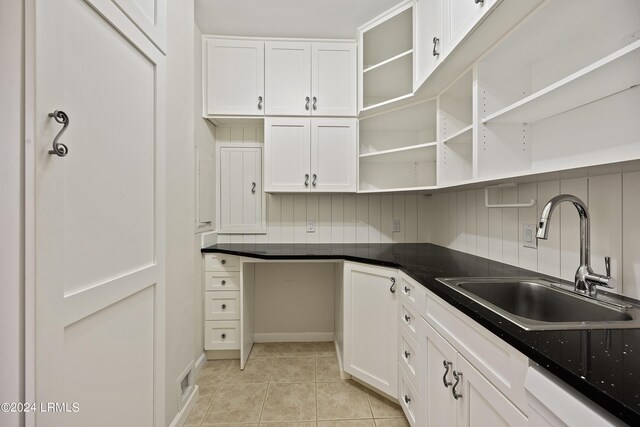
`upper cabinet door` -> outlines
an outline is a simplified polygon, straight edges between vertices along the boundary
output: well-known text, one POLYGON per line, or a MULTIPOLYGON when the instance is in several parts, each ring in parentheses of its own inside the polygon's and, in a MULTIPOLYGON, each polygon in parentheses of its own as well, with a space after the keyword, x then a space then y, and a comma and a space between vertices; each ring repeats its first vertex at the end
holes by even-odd
POLYGON ((266 42, 265 47, 265 94, 268 101, 265 111, 267 115, 302 116, 307 116, 311 114, 311 44, 303 42, 266 42))
POLYGON ((414 66, 414 79, 413 88, 415 92, 424 82, 437 66, 441 57, 442 23, 442 0, 414 0, 414 66))
POLYGON ((442 58, 454 49, 457 44, 469 34, 474 27, 491 8, 497 0, 483 0, 485 1, 467 0, 463 1, 459 0, 444 0, 445 4, 443 16, 443 27, 444 33, 442 42, 443 46, 442 58))
POLYGON ((355 192, 357 177, 356 169, 357 157, 357 119, 353 118, 323 118, 321 119, 312 119, 311 130, 311 190, 323 192, 355 192))
POLYGON ((265 192, 308 192, 311 184, 310 175, 310 118, 265 118, 265 192))
POLYGON ((312 116, 356 116, 356 51, 354 43, 312 43, 312 116))
POLYGON ((204 115, 233 115, 260 116, 264 115, 265 100, 264 95, 264 43, 256 41, 217 39, 205 39, 204 47, 206 70, 203 74, 205 91, 204 108, 204 115))

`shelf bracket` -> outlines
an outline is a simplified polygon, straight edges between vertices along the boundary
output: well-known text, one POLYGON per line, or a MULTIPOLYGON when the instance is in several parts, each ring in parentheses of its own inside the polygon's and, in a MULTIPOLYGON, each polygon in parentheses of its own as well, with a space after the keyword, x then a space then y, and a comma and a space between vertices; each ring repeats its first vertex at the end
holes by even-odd
POLYGON ((505 183, 496 185, 488 186, 484 188, 485 198, 485 206, 488 208, 527 208, 532 207, 536 205, 536 199, 531 199, 528 203, 510 204, 490 204, 489 199, 489 190, 493 189, 504 188, 511 188, 517 185, 514 183, 505 183))

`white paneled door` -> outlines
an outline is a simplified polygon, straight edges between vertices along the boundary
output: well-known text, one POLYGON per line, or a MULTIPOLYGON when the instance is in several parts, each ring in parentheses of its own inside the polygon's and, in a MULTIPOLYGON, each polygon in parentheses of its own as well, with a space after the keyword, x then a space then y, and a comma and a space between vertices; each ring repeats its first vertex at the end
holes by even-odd
MULTIPOLYGON (((57 426, 164 426, 165 234, 164 182, 165 160, 164 136, 165 68, 163 54, 122 9, 108 0, 33 0, 27 2, 27 140, 26 153, 27 276, 26 401, 58 404, 57 410, 27 414, 27 425, 42 427, 57 426), (48 115, 56 110, 65 112, 70 123, 62 135, 63 124, 48 115), (68 151, 61 148, 62 157, 49 152, 57 134, 68 151)), ((148 7, 165 5, 156 1, 148 7)))
POLYGON ((311 120, 311 190, 323 192, 355 192, 357 184, 357 119, 343 118, 336 118, 332 119, 311 120))

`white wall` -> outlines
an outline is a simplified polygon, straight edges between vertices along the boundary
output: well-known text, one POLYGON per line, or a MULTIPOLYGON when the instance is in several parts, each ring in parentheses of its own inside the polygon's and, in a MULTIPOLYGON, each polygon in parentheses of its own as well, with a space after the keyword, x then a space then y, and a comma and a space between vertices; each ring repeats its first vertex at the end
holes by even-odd
MULTIPOLYGON (((24 402, 24 366, 23 362, 24 326, 23 319, 24 309, 23 253, 24 249, 23 196, 23 119, 23 2, 19 0, 1 0, 0 5, 0 95, 0 175, 0 246, 0 342, 2 346, 0 353, 0 402, 24 402)), ((23 426, 23 420, 20 414, 12 414, 0 413, 0 426, 23 426)))
POLYGON ((540 240, 537 249, 523 248, 523 223, 536 224, 544 204, 553 196, 564 193, 574 194, 587 203, 591 216, 591 257, 594 270, 599 273, 605 273, 603 256, 611 256, 612 275, 619 280, 616 291, 639 299, 640 293, 640 171, 588 177, 562 179, 522 184, 515 188, 491 190, 491 203, 522 203, 537 199, 537 205, 531 208, 517 209, 509 208, 487 209, 484 205, 484 190, 472 190, 437 194, 428 201, 428 211, 432 218, 430 234, 433 243, 569 280, 573 280, 579 261, 579 222, 576 209, 570 204, 563 205, 553 214, 548 241, 540 240))
POLYGON ((168 0, 167 67, 167 152, 167 220, 166 246, 167 250, 166 293, 166 388, 165 412, 167 425, 171 423, 178 412, 178 398, 177 383, 179 374, 194 361, 194 326, 197 322, 194 312, 195 301, 193 287, 196 280, 195 236, 193 231, 195 218, 194 123, 193 118, 194 92, 194 3, 178 0, 168 0))

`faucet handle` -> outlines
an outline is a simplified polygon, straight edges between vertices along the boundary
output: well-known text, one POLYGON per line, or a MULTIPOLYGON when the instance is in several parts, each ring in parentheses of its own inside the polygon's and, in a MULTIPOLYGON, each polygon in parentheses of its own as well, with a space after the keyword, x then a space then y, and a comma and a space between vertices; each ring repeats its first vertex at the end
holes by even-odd
POLYGON ((605 261, 605 265, 606 275, 609 277, 611 277, 611 262, 610 256, 605 256, 604 261, 605 261))

